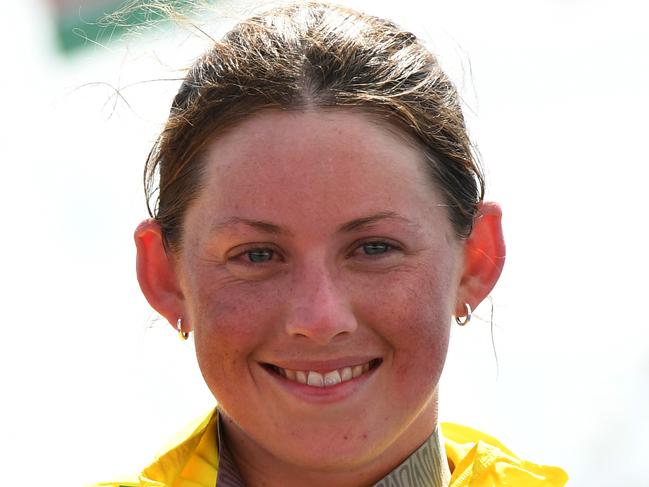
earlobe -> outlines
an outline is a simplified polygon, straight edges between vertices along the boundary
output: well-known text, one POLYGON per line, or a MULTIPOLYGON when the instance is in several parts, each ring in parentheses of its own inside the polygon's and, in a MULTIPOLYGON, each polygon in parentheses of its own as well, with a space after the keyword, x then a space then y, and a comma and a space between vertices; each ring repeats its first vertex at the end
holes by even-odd
POLYGON ((172 259, 165 248, 160 226, 153 218, 142 222, 135 230, 134 237, 137 253, 137 276, 140 287, 145 297, 151 306, 174 326, 179 318, 183 313, 183 301, 172 259))
POLYGON ((458 301, 456 305, 456 313, 462 314, 464 310, 464 302, 474 309, 487 297, 500 277, 505 261, 506 252, 502 229, 502 211, 496 203, 484 202, 481 206, 471 234, 465 243, 464 254, 464 268, 458 292, 458 301))

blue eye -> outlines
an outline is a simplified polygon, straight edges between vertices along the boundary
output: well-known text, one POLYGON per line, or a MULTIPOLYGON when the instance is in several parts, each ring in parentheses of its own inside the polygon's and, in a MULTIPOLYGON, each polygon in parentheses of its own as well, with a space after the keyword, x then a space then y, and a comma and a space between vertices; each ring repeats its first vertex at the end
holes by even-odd
POLYGON ((260 263, 272 261, 275 253, 272 249, 263 248, 261 249, 257 249, 251 250, 245 253, 249 261, 253 263, 260 263))
POLYGON ((361 246, 365 254, 370 256, 383 254, 390 251, 395 247, 385 242, 370 242, 364 244, 361 246))

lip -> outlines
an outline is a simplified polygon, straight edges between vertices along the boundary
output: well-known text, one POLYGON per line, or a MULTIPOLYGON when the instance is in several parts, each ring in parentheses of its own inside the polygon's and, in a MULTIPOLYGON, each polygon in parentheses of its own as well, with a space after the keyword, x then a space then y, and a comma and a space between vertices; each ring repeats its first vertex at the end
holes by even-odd
POLYGON ((314 361, 258 363, 264 374, 271 379, 271 383, 282 391, 304 402, 315 404, 329 404, 342 401, 358 393, 372 381, 384 361, 378 357, 358 357, 324 361, 314 361), (338 369, 366 363, 378 359, 379 363, 368 371, 358 377, 327 387, 316 387, 290 380, 271 370, 270 365, 292 370, 313 371, 324 373, 338 369))
POLYGON ((262 363, 286 369, 297 371, 313 371, 321 373, 326 373, 337 369, 341 369, 347 367, 352 367, 370 362, 382 358, 378 356, 356 356, 354 357, 346 357, 332 360, 312 361, 284 361, 280 360, 276 361, 270 361, 262 363))

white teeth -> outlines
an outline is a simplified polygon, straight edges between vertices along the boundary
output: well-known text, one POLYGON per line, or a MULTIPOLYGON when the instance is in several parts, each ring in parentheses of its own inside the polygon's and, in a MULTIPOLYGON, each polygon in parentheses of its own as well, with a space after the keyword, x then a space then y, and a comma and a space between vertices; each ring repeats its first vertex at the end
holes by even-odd
POLYGON ((330 387, 353 379, 369 371, 370 367, 370 362, 364 364, 351 367, 344 367, 340 369, 331 371, 324 374, 314 371, 298 371, 277 367, 278 374, 289 380, 315 387, 330 387))
POLYGON ((361 365, 356 365, 358 366, 354 366, 352 370, 352 374, 353 378, 355 378, 359 376, 363 373, 363 366, 361 365))
POLYGON ((307 384, 311 386, 322 387, 324 386, 324 380, 323 375, 319 373, 314 371, 309 371, 308 373, 307 384))
POLYGON ((334 371, 324 374, 324 385, 327 386, 332 386, 337 384, 341 382, 341 377, 338 371, 334 369, 334 371))
POLYGON ((340 375, 341 377, 341 381, 347 381, 351 379, 352 379, 353 375, 352 374, 352 370, 350 367, 347 367, 343 368, 340 375))

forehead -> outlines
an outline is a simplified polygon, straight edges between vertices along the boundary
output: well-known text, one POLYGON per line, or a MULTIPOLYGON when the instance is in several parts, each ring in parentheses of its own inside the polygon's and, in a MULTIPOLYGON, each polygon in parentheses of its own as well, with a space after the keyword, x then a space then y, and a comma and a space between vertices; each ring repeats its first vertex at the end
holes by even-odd
POLYGON ((208 177, 221 179, 234 176, 235 171, 243 174, 250 170, 270 177, 274 174, 279 176, 287 171, 299 172, 306 177, 312 171, 322 176, 342 176, 346 172, 357 172, 362 169, 370 170, 373 164, 378 171, 400 174, 404 177, 414 176, 423 183, 429 183, 424 164, 424 153, 408 136, 374 116, 349 110, 287 111, 271 110, 259 113, 245 120, 214 140, 209 146, 205 155, 208 177))
POLYGON ((268 212, 286 214, 301 211, 307 217, 329 213, 365 213, 385 211, 401 211, 403 206, 411 210, 418 205, 438 206, 440 202, 426 169, 423 151, 395 129, 387 126, 371 115, 345 110, 318 110, 298 112, 273 110, 254 115, 213 140, 205 154, 204 188, 197 203, 213 212, 229 212, 233 216, 263 219, 268 212))

